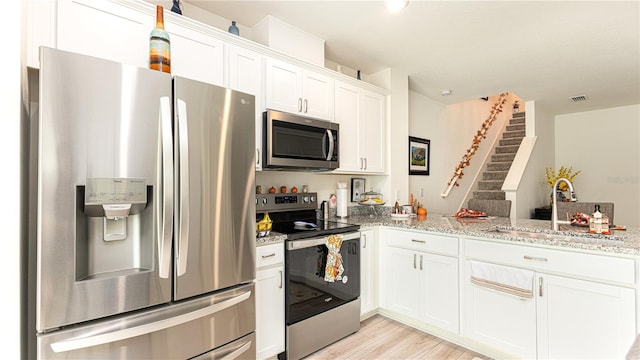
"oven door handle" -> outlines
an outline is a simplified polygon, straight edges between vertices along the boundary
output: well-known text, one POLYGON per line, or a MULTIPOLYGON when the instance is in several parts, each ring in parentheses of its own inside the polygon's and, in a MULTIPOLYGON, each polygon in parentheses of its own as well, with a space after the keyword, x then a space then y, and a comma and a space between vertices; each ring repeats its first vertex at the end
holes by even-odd
MULTIPOLYGON (((329 236, 325 237, 306 239, 290 241, 287 242, 287 250, 295 250, 312 247, 320 245, 325 245, 328 237, 329 236)), ((352 240, 360 238, 360 232, 350 232, 352 233, 338 234, 335 235, 341 235, 344 241, 352 240)))

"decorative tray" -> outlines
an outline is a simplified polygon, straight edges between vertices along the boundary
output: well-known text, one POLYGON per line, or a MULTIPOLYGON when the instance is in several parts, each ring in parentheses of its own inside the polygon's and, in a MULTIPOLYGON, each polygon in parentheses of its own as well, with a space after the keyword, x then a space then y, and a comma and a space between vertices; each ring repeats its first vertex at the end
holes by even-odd
POLYGON ((360 201, 359 204, 362 205, 383 205, 386 203, 383 201, 377 201, 373 199, 368 199, 370 200, 360 201))

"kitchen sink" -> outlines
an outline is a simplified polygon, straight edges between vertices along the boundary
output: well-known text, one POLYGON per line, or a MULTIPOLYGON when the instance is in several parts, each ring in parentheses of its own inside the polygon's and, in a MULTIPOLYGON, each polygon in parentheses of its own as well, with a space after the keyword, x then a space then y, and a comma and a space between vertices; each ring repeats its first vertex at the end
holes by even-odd
POLYGON ((499 234, 516 237, 547 240, 562 241, 592 242, 603 243, 624 241, 622 240, 624 239, 618 236, 595 234, 564 231, 542 230, 521 229, 509 227, 498 227, 486 230, 486 232, 499 234))

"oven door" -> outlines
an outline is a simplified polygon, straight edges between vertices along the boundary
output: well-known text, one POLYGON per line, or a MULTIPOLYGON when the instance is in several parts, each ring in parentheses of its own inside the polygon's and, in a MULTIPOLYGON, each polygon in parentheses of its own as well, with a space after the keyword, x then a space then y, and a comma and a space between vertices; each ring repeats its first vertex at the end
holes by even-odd
POLYGON ((352 233, 337 234, 343 238, 339 253, 342 259, 343 272, 340 280, 330 281, 325 281, 325 269, 327 262, 328 248, 326 244, 328 237, 319 237, 308 239, 303 239, 287 242, 285 268, 286 294, 286 323, 290 325, 308 318, 356 299, 360 296, 360 237, 359 232, 350 232, 352 233))

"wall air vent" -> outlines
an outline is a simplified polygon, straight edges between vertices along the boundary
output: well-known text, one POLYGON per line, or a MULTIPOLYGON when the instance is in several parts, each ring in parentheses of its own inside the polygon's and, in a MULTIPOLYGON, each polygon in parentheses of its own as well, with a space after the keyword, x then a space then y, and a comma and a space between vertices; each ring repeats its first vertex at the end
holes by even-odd
POLYGON ((589 98, 585 95, 578 95, 576 96, 571 96, 570 99, 572 102, 576 102, 587 101, 588 99, 589 98))

